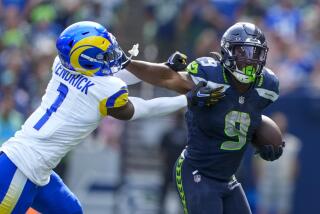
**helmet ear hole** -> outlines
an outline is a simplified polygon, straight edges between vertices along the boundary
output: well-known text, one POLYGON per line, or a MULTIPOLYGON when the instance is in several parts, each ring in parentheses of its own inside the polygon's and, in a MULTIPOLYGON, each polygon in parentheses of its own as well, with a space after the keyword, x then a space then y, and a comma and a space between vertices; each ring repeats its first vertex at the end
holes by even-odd
POLYGON ((68 45, 71 49, 74 41, 75 40, 71 40, 68 44, 68 45))

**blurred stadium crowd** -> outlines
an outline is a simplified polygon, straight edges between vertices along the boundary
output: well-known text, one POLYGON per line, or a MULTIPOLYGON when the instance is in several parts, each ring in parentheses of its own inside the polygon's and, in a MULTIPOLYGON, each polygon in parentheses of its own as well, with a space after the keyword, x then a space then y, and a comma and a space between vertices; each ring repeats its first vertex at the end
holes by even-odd
MULTIPOLYGON (((117 37, 118 41, 124 50, 128 50, 135 43, 140 43, 140 59, 161 62, 165 61, 170 54, 176 50, 186 53, 191 60, 197 57, 208 55, 210 51, 219 51, 220 41, 223 31, 236 21, 246 21, 253 22, 263 29, 267 37, 269 49, 267 65, 280 77, 281 95, 289 94, 299 89, 312 88, 313 93, 320 96, 320 20, 320 1, 286 0, 134 0, 57 0, 53 1, 41 0, 0 0, 0 144, 10 137, 21 125, 25 119, 39 103, 50 76, 51 65, 56 54, 55 41, 60 32, 71 23, 82 20, 89 20, 96 21, 102 24, 117 37)), ((95 133, 87 141, 96 147, 102 148, 109 147, 109 159, 100 159, 112 162, 112 169, 103 167, 99 170, 112 171, 113 184, 102 187, 98 185, 89 188, 112 190, 124 185, 127 181, 116 182, 124 173, 129 174, 137 167, 161 169, 161 151, 174 156, 173 149, 165 149, 171 146, 160 146, 161 140, 168 141, 168 133, 162 137, 168 126, 175 118, 168 117, 168 119, 132 122, 128 125, 111 119, 106 119, 95 133), (136 157, 146 155, 150 165, 138 163, 136 157), (129 151, 123 144, 127 145, 128 141, 135 145, 129 151), (143 151, 137 149, 146 142, 143 151), (160 164, 152 164, 157 158, 160 164), (127 136, 124 140, 121 136, 127 136), (99 146, 97 142, 103 142, 99 146), (148 130, 147 134, 142 131, 148 130), (150 152, 149 156, 144 154, 150 152)), ((148 98, 164 93, 173 93, 143 84, 132 88, 133 94, 148 98)), ((61 171, 66 173, 67 182, 76 183, 70 187, 77 188, 77 180, 67 178, 71 174, 80 176, 81 169, 77 157, 70 157, 67 169, 61 171), (74 170, 78 167, 79 171, 74 170)), ((123 212, 118 213, 156 213, 151 211, 123 212)), ((83 151, 78 151, 80 157, 90 147, 85 145, 83 151)), ((92 207, 103 206, 104 201, 100 204, 91 205, 92 207)), ((135 197, 141 194, 133 191, 135 197)), ((163 201, 163 196, 159 196, 159 201, 163 201)), ((144 194, 144 198, 152 197, 144 194)))

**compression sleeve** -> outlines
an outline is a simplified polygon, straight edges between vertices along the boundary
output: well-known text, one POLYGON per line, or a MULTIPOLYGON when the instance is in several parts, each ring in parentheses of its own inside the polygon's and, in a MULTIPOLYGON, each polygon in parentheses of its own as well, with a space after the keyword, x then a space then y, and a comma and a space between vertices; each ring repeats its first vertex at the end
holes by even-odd
POLYGON ((141 98, 135 97, 129 97, 129 99, 133 105, 134 107, 134 114, 130 120, 132 120, 146 118, 157 116, 161 116, 169 114, 187 106, 187 99, 185 95, 179 95, 181 96, 169 97, 162 97, 156 98, 149 100, 145 100, 141 98))
POLYGON ((114 76, 119 78, 124 81, 127 85, 131 85, 136 84, 140 82, 141 82, 141 80, 127 70, 125 69, 123 69, 113 75, 114 76))

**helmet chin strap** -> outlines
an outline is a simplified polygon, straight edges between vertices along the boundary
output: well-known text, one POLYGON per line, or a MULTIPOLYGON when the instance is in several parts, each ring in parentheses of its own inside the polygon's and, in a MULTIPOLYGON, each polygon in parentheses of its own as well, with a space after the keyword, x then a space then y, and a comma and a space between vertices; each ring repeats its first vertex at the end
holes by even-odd
POLYGON ((112 66, 110 69, 112 74, 119 72, 121 69, 121 67, 119 66, 112 66))

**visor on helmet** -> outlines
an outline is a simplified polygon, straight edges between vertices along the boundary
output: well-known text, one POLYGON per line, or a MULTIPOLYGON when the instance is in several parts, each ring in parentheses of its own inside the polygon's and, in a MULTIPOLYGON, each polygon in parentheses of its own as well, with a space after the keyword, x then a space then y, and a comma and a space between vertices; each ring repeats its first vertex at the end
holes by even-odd
POLYGON ((233 50, 233 55, 240 59, 243 58, 250 60, 263 61, 267 60, 266 59, 266 52, 267 52, 266 48, 258 46, 244 45, 236 45, 233 50))
POLYGON ((258 71, 260 70, 260 68, 264 66, 266 59, 267 53, 267 49, 263 47, 258 46, 246 45, 236 45, 233 49, 233 53, 232 53, 236 63, 237 69, 241 71, 245 74, 248 75, 252 75, 258 71))

